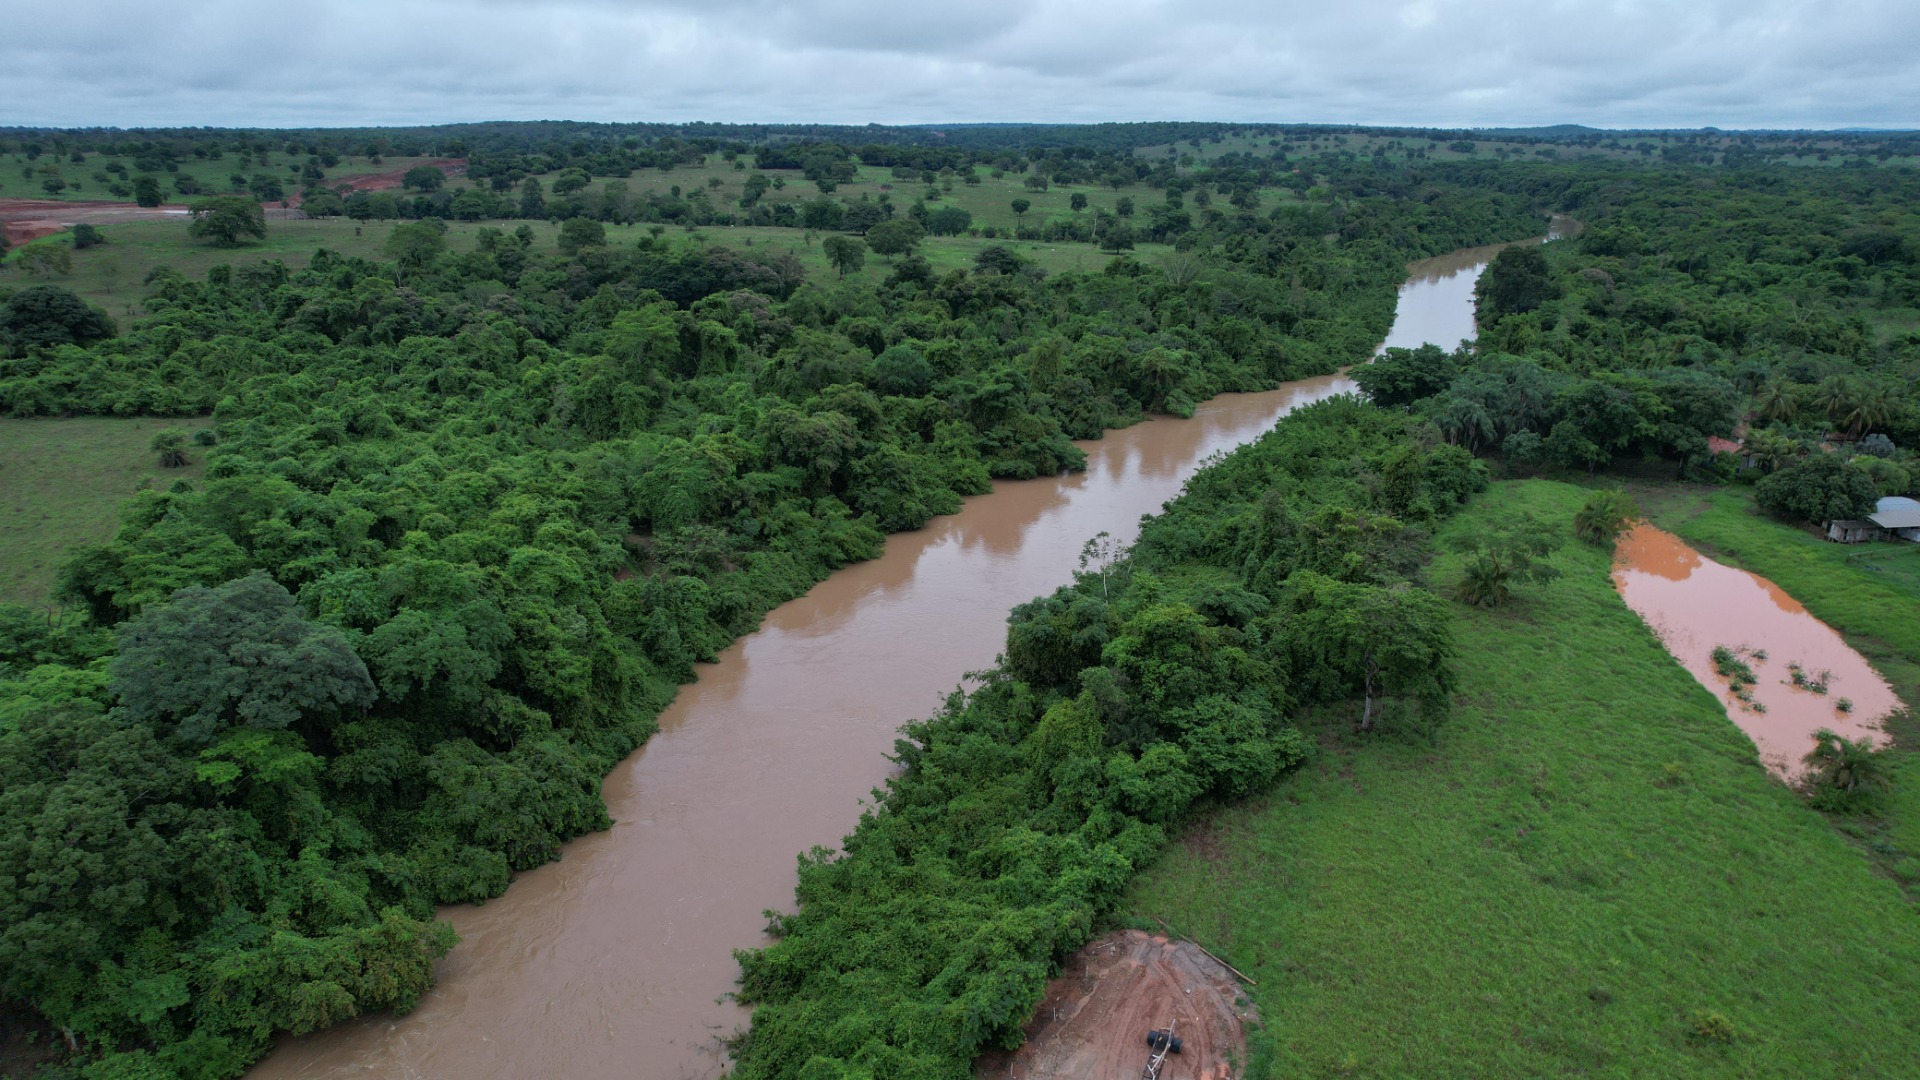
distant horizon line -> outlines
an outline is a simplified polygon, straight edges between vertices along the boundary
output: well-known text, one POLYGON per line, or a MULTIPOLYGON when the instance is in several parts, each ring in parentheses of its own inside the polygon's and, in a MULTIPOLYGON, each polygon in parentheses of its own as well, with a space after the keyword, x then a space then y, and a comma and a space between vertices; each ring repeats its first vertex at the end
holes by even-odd
POLYGON ((1580 131, 1615 135, 1638 134, 1871 134, 1894 135, 1920 134, 1920 126, 1849 125, 1826 127, 1745 127, 1649 125, 1614 127, 1568 121, 1550 123, 1466 124, 1250 119, 1212 120, 1197 119, 1125 120, 920 121, 891 123, 835 121, 687 120, 586 120, 551 117, 539 119, 509 119, 451 120, 426 122, 201 124, 179 123, 107 124, 59 124, 0 120, 0 132, 132 132, 162 130, 223 131, 338 131, 447 128, 518 124, 572 124, 590 126, 817 128, 908 130, 1174 125, 1343 129, 1398 129, 1407 131, 1521 133, 1580 131))

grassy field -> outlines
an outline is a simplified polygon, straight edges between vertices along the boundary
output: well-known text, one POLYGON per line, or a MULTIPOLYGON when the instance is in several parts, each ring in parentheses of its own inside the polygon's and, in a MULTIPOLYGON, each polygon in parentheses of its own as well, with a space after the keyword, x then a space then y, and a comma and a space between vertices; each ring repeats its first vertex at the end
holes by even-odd
MULTIPOLYGON (((110 182, 131 183, 128 178, 142 174, 131 157, 89 153, 85 162, 76 164, 47 153, 32 161, 13 153, 0 166, 0 197, 73 201, 132 201, 107 190, 110 182), (42 185, 50 165, 69 186, 55 195, 46 191, 42 185), (126 166, 125 178, 106 173, 105 166, 115 162, 126 166), (109 181, 101 181, 95 174, 107 174, 109 181)), ((161 189, 169 204, 182 204, 208 194, 224 194, 232 191, 231 175, 239 174, 249 178, 264 173, 279 176, 287 193, 296 193, 302 185, 298 175, 307 155, 294 156, 275 152, 269 164, 240 165, 237 154, 229 154, 216 161, 189 159, 179 162, 176 171, 150 173, 161 180, 161 189), (192 176, 205 190, 203 195, 183 195, 174 186, 175 176, 192 176)), ((388 157, 376 164, 363 157, 350 157, 325 170, 328 186, 363 176, 408 168, 434 158, 388 157)))
MULTIPOLYGON (((1347 715, 1320 717, 1323 753, 1268 794, 1205 820, 1139 881, 1127 905, 1133 918, 1163 917, 1250 974, 1273 1053, 1265 1075, 1277 1077, 1909 1077, 1920 1074, 1920 1035, 1912 1021, 1920 980, 1920 932, 1911 903, 1843 835, 1760 768, 1750 743, 1612 591, 1606 553, 1573 545, 1558 558, 1566 574, 1497 611, 1459 609, 1460 685, 1455 717, 1435 743, 1352 736, 1347 715)), ((1446 531, 1459 534, 1514 508, 1568 519, 1585 492, 1568 484, 1503 482, 1446 531)), ((1433 568, 1441 583, 1458 573, 1454 558, 1433 568)))
POLYGON ((205 424, 204 420, 170 420, 150 418, 83 418, 55 420, 0 420, 0 601, 33 605, 45 602, 57 571, 68 549, 76 544, 107 539, 118 525, 117 511, 125 499, 145 484, 162 485, 200 475, 202 454, 190 447, 189 466, 162 470, 149 446, 155 432, 171 426, 190 431, 205 424))

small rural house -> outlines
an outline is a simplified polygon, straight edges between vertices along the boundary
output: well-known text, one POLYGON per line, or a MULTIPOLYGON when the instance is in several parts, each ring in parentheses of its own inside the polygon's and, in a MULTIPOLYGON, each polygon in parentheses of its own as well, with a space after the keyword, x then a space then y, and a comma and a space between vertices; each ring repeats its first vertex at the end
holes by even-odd
POLYGON ((1858 543, 1876 540, 1882 538, 1883 530, 1872 521, 1864 519, 1838 519, 1827 522, 1826 539, 1841 543, 1858 543))
POLYGON ((1842 543, 1855 543, 1898 538, 1920 543, 1920 501, 1908 497, 1892 496, 1879 499, 1874 512, 1863 519, 1846 519, 1830 521, 1827 525, 1826 535, 1829 540, 1842 543))
POLYGON ((1920 542, 1920 500, 1899 496, 1879 498, 1875 513, 1868 516, 1870 521, 1893 536, 1910 541, 1920 542))

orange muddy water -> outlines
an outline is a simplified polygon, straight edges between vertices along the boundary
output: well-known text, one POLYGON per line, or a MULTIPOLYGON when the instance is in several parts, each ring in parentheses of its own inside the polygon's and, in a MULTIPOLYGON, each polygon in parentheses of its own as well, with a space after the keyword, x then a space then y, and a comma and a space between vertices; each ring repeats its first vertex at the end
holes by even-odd
POLYGON ((1721 698, 1730 718, 1753 739, 1762 761, 1777 774, 1792 779, 1804 772, 1801 759, 1813 746, 1813 733, 1824 726, 1850 739, 1882 737, 1878 721, 1900 706, 1888 683, 1834 631, 1769 580, 1707 559, 1671 534, 1642 522, 1624 536, 1616 548, 1614 579, 1623 600, 1653 629, 1671 654, 1702 684, 1721 698), (1728 677, 1717 672, 1712 655, 1716 647, 1729 648, 1757 677, 1746 698, 1735 696, 1728 677), (1806 683, 1825 683, 1825 693, 1793 684, 1796 665, 1806 683), (1849 712, 1837 707, 1842 698, 1852 703, 1849 712))
MULTIPOLYGON (((439 983, 407 1017, 373 1016, 282 1044, 251 1073, 256 1080, 369 1077, 445 1080, 543 1076, 667 1080, 716 1077, 726 1064, 718 1039, 745 1025, 747 1010, 723 1001, 738 974, 731 950, 763 944, 764 910, 792 908, 797 853, 836 843, 857 821, 862 798, 886 778, 895 731, 905 720, 930 715, 967 672, 989 666, 1003 645, 1008 609, 1069 581, 1084 541, 1104 530, 1125 543, 1135 537, 1141 515, 1158 511, 1207 457, 1253 439, 1293 408, 1355 388, 1343 375, 1297 381, 1269 393, 1225 395, 1200 406, 1192 420, 1157 418, 1088 443, 1084 473, 996 485, 994 493, 969 499, 961 512, 888 539, 882 557, 843 569, 770 616, 682 689, 649 742, 610 773, 602 787, 616 826, 567 844, 562 861, 519 875, 504 896, 482 906, 443 909, 463 941, 438 969, 439 983)), ((1471 282, 1496 246, 1414 265, 1389 344, 1453 344, 1473 333, 1471 282)))

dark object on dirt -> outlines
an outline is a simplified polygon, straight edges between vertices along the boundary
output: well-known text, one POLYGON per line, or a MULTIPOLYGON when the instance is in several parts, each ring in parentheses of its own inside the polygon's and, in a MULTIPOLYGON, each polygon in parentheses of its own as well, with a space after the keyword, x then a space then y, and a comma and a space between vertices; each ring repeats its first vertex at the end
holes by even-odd
POLYGON ((1151 1049, 1157 1051, 1167 1046, 1168 1040, 1171 1039, 1170 1051, 1175 1054, 1182 1053, 1183 1040, 1176 1036, 1171 1036, 1168 1031, 1156 1029, 1148 1032, 1146 1038, 1147 1043, 1151 1049))

